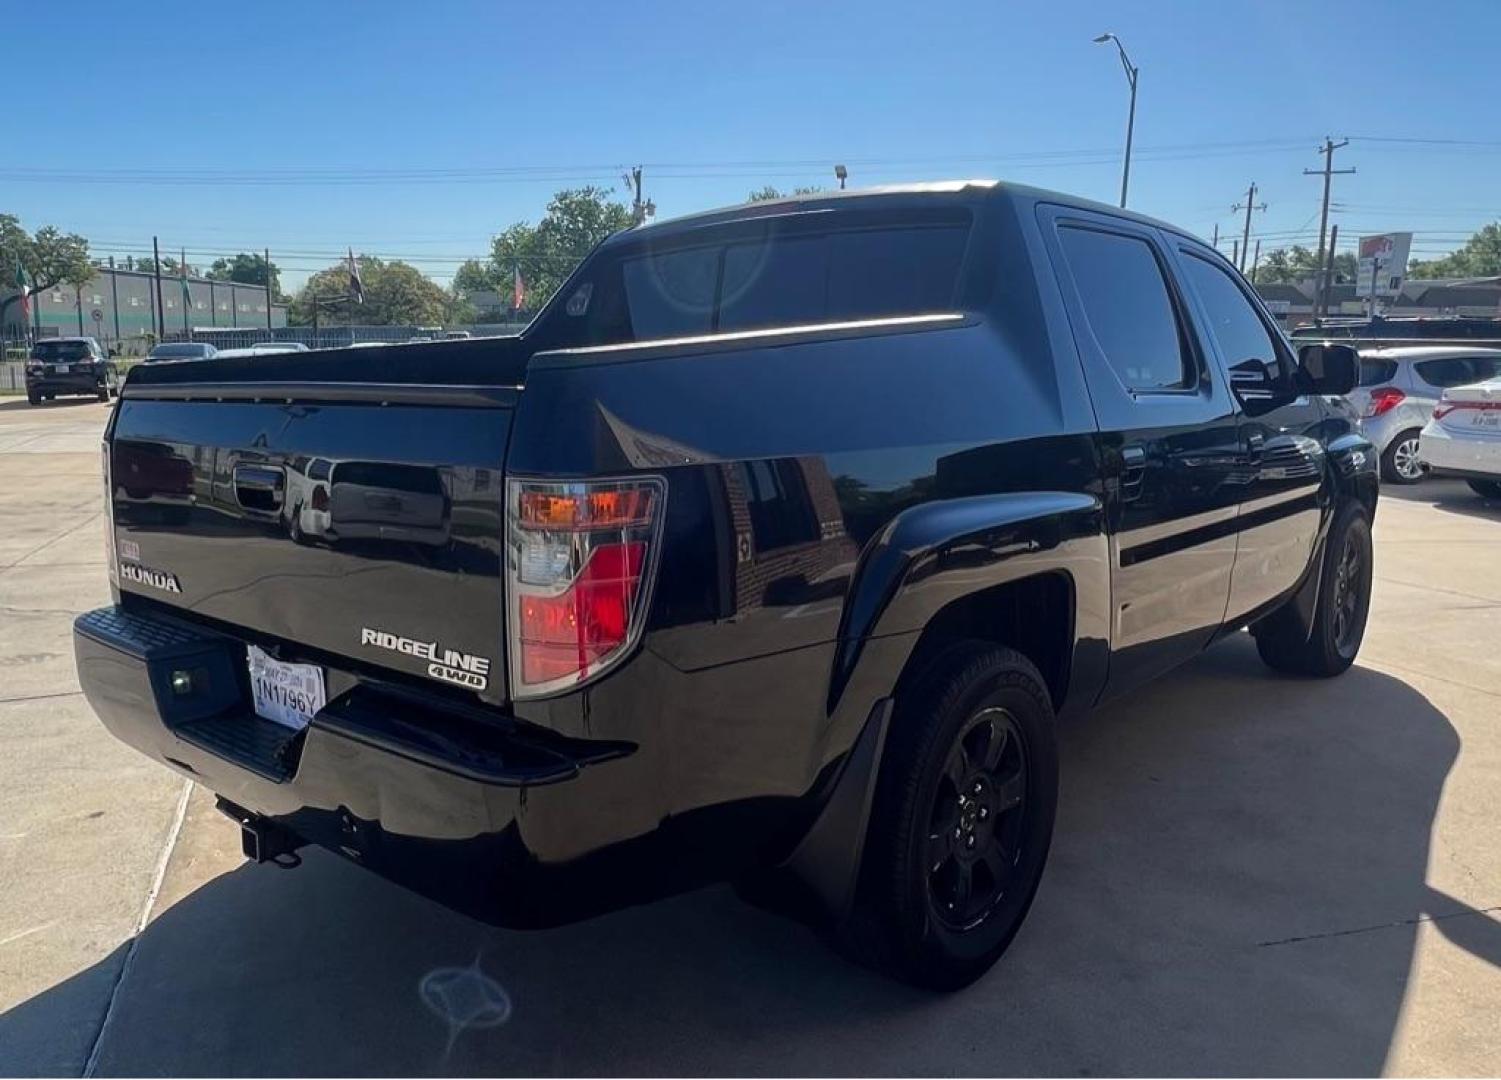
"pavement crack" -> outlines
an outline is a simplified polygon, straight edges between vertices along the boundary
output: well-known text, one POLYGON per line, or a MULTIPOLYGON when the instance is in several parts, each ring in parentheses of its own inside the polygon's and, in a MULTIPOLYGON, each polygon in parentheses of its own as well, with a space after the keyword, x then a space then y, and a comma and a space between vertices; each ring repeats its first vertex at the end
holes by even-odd
POLYGON ((55 699, 78 696, 82 694, 81 690, 28 695, 6 698, 0 698, 0 705, 55 699))
POLYGON ((0 571, 8 570, 19 566, 29 558, 91 523, 102 514, 102 511, 90 515, 83 520, 69 527, 10 563, 0 566, 0 571))
POLYGON ((1411 918, 1367 926, 1290 937, 1258 942, 1257 947, 1269 947, 1355 935, 1427 923, 1432 923, 1462 917, 1479 915, 1489 917, 1494 913, 1501 912, 1501 904, 1488 907, 1435 915, 1425 913, 1411 918))

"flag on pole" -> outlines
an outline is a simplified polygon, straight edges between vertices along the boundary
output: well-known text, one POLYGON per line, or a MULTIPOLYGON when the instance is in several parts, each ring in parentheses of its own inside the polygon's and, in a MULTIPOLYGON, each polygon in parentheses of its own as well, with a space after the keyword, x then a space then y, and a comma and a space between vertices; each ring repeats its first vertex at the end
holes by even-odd
POLYGON ((525 284, 519 268, 519 263, 513 265, 513 311, 519 311, 523 309, 525 301, 525 284))
POLYGON ((348 267, 350 278, 349 286, 350 294, 354 302, 358 304, 363 304, 365 300, 365 290, 361 278, 358 264, 350 247, 348 254, 348 267))
POLYGON ((19 258, 17 258, 15 267, 14 286, 18 290, 23 324, 30 324, 30 305, 29 282, 25 270, 19 258))

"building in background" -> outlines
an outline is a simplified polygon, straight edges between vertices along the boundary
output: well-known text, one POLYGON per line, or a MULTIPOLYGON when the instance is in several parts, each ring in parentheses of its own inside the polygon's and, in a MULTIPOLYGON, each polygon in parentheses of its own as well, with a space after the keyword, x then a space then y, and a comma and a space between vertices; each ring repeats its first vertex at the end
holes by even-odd
MULTIPOLYGON (((266 287, 189 277, 186 301, 180 278, 163 274, 161 284, 163 328, 157 328, 153 274, 120 268, 99 267, 93 279, 80 289, 62 283, 33 297, 31 335, 45 337, 84 334, 110 344, 140 340, 153 333, 158 337, 181 336, 185 324, 191 328, 208 327, 267 326, 268 297, 266 287)), ((6 325, 0 329, 0 336, 12 340, 25 336, 19 303, 6 309, 6 325)), ((272 327, 287 326, 287 305, 270 303, 272 327)), ((13 289, 0 292, 0 297, 13 294, 13 289)))
MULTIPOLYGON (((1501 316, 1501 276, 1469 279, 1404 279, 1380 304, 1381 314, 1391 316, 1501 316)), ((1315 285, 1309 280, 1305 282, 1260 284, 1256 287, 1269 309, 1288 330, 1312 320, 1315 285)), ((1332 316, 1359 316, 1368 313, 1369 300, 1352 281, 1331 286, 1328 293, 1328 314, 1332 316)))

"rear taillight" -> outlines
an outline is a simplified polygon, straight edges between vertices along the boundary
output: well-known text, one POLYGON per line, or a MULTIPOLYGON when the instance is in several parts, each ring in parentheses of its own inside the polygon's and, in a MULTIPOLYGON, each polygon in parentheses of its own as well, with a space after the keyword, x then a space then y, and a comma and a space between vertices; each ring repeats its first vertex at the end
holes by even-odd
POLYGON ((1459 410, 1488 411, 1494 411, 1501 410, 1501 401, 1453 401, 1445 397, 1434 407, 1433 418, 1438 421, 1459 410))
POLYGON ((317 512, 327 512, 329 508, 329 497, 327 488, 321 483, 314 486, 310 499, 311 508, 317 512))
POLYGON ((507 567, 510 604, 508 665, 513 698, 536 697, 572 688, 603 673, 625 657, 641 636, 659 551, 666 486, 658 476, 621 480, 575 482, 509 481, 507 488, 507 567))
POLYGON ((1371 391, 1365 414, 1368 418, 1382 415, 1398 405, 1405 399, 1405 393, 1396 387, 1386 387, 1371 391))
POLYGON ((109 579, 113 587, 118 588, 119 578, 116 551, 112 473, 110 446, 109 442, 102 442, 101 447, 101 458, 104 493, 104 523, 106 558, 109 579))

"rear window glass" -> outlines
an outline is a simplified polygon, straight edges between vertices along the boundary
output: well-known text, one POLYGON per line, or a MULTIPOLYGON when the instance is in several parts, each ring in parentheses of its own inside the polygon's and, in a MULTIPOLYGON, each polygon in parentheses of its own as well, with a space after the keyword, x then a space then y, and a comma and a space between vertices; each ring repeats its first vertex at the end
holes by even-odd
POLYGON ((201 343, 160 344, 149 353, 152 358, 196 358, 209 356, 213 351, 211 346, 201 343))
POLYGON ((1492 379, 1501 374, 1501 358, 1485 357, 1466 357, 1438 359, 1418 362, 1414 366, 1420 378, 1432 387, 1449 388, 1492 379))
POLYGON ((1397 365, 1395 361, 1370 358, 1361 358, 1359 364, 1358 385, 1362 387, 1373 387, 1388 382, 1396 375, 1397 365))
POLYGON ((925 220, 828 230, 811 227, 807 222, 783 223, 739 222, 663 247, 600 256, 587 278, 574 283, 547 331, 547 347, 611 344, 767 328, 952 311, 970 229, 969 212, 948 211, 925 220))
POLYGON ((92 358, 92 354, 87 343, 72 341, 38 342, 34 347, 33 355, 36 359, 52 361, 83 360, 92 358))

